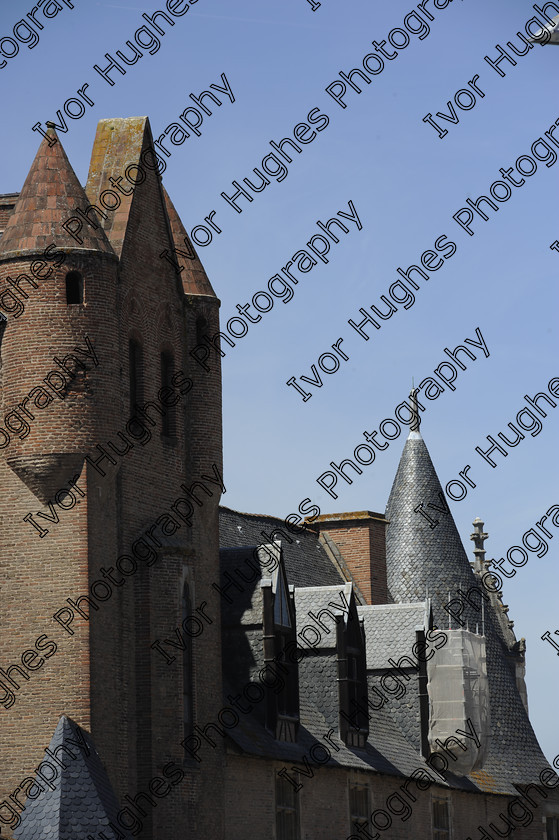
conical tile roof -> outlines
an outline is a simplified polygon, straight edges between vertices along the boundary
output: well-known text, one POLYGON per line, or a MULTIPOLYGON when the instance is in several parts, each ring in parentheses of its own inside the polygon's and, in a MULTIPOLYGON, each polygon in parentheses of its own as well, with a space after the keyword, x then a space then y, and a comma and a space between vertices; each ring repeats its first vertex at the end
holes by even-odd
POLYGON ((411 432, 405 444, 386 509, 386 517, 389 521, 386 538, 387 578, 388 588, 395 602, 400 603, 425 600, 426 593, 436 601, 448 602, 448 592, 454 593, 458 587, 475 586, 475 580, 452 515, 443 511, 446 506, 445 496, 423 438, 419 432, 411 432), (439 523, 434 528, 420 511, 439 523), (428 505, 433 505, 443 510, 436 510, 428 505))
POLYGON ((49 128, 46 135, 57 141, 51 146, 45 137, 41 143, 0 241, 0 260, 29 253, 34 254, 43 252, 46 247, 54 243, 58 249, 71 250, 92 250, 108 253, 114 253, 100 225, 95 229, 84 221, 78 236, 83 240, 80 244, 61 226, 80 209, 84 211, 90 204, 59 141, 53 128, 49 128))
POLYGON ((205 295, 215 297, 215 293, 189 238, 178 214, 164 187, 163 191, 175 248, 187 254, 194 254, 194 259, 177 254, 177 261, 180 266, 184 266, 184 270, 180 274, 185 294, 196 295, 205 295))
POLYGON ((57 778, 50 769, 53 778, 50 786, 37 776, 36 785, 28 787, 28 795, 19 825, 13 831, 16 840, 87 840, 88 835, 96 839, 103 830, 108 838, 117 834, 109 828, 109 822, 118 827, 116 819, 118 804, 106 772, 89 733, 79 728, 75 722, 63 715, 59 721, 43 760, 59 771, 57 778))
MULTIPOLYGON (((427 448, 419 432, 411 431, 405 444, 386 509, 387 526, 386 541, 387 583, 394 602, 403 603, 422 600, 428 595, 432 600, 434 623, 444 631, 449 627, 449 614, 443 609, 450 599, 460 599, 464 606, 461 627, 453 618, 452 629, 482 630, 482 616, 479 593, 471 592, 469 603, 466 595, 469 590, 481 587, 470 565, 452 515, 444 511, 445 497, 427 448), (421 503, 425 513, 438 522, 434 527, 416 510, 421 503)), ((471 774, 472 780, 495 793, 505 791, 511 782, 535 782, 548 764, 539 746, 517 688, 514 661, 500 631, 495 609, 488 600, 484 605, 484 611, 491 726, 489 750, 482 769, 471 774)), ((457 615, 460 609, 457 603, 453 608, 457 615)))

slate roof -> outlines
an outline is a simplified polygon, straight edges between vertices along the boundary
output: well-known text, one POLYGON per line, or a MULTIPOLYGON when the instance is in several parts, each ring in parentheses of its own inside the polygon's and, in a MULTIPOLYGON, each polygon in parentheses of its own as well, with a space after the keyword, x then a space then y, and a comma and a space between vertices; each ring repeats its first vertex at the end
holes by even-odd
POLYGON ((366 648, 366 664, 367 670, 385 669, 391 667, 388 658, 397 660, 403 656, 413 657, 412 650, 416 640, 415 630, 418 625, 427 630, 428 626, 430 604, 426 601, 412 604, 397 604, 366 606, 357 606, 358 617, 363 619, 367 643, 366 648))
POLYGON ((430 600, 413 604, 396 604, 365 606, 358 606, 357 611, 360 619, 363 619, 366 639, 366 659, 367 677, 370 693, 375 685, 383 696, 387 698, 388 708, 387 713, 393 718, 408 741, 420 752, 421 744, 420 713, 417 678, 418 669, 409 664, 418 662, 413 650, 416 640, 416 628, 429 629, 430 600), (389 683, 394 693, 389 695, 381 680, 385 674, 395 672, 395 679, 389 683), (394 668, 389 659, 396 663, 401 662, 400 670, 394 672, 394 668), (408 679, 402 676, 402 672, 407 673, 408 679), (402 696, 397 695, 403 690, 402 696))
POLYGON ((89 733, 79 728, 75 722, 63 715, 59 720, 49 746, 51 753, 64 746, 56 755, 65 768, 58 766, 55 760, 45 752, 44 760, 58 768, 59 777, 53 780, 54 790, 42 783, 43 793, 37 794, 32 785, 29 789, 35 797, 26 800, 20 823, 13 831, 16 840, 87 840, 88 834, 95 838, 103 829, 108 829, 107 838, 114 834, 109 827, 109 820, 116 824, 118 804, 106 772, 89 733))
POLYGON ((271 542, 269 537, 273 528, 282 529, 283 535, 272 536, 274 540, 281 540, 288 584, 298 586, 315 586, 336 585, 346 583, 340 572, 333 563, 319 541, 317 532, 309 527, 296 536, 288 531, 283 520, 271 516, 242 513, 223 507, 219 508, 220 546, 225 547, 255 546, 271 542), (263 530, 268 536, 263 535, 263 530))
MULTIPOLYGON (((432 608, 434 625, 448 627, 448 615, 442 607, 459 587, 464 592, 478 585, 450 513, 427 511, 440 521, 434 529, 413 509, 420 503, 432 503, 444 509, 444 495, 426 447, 419 432, 411 432, 403 453, 387 507, 387 562, 388 584, 394 604, 358 607, 358 615, 364 622, 367 645, 368 686, 377 685, 382 672, 390 668, 388 658, 412 657, 416 626, 428 627, 432 608)), ((446 781, 437 777, 437 784, 468 791, 517 795, 515 785, 538 781, 540 771, 549 766, 539 747, 516 686, 515 676, 506 656, 510 653, 500 636, 492 605, 487 605, 485 621, 492 729, 489 753, 482 769, 464 778, 448 773, 446 781)), ((220 508, 220 545, 238 548, 222 555, 238 565, 254 554, 252 546, 280 538, 289 582, 295 585, 298 630, 308 622, 308 612, 331 607, 350 586, 311 528, 296 536, 289 533, 281 519, 241 513, 220 508), (272 533, 275 528, 283 530, 283 535, 272 533)), ((251 755, 300 762, 304 758, 316 766, 308 750, 333 725, 337 731, 337 677, 332 634, 322 641, 320 650, 301 648, 307 652, 299 667, 301 723, 297 745, 275 740, 264 728, 261 715, 244 715, 230 736, 240 749, 251 755)), ((420 767, 434 775, 419 753, 419 709, 416 680, 413 674, 404 697, 387 696, 387 703, 379 710, 370 710, 370 736, 364 751, 338 743, 340 748, 324 766, 344 766, 395 775, 408 775, 420 767)), ((246 627, 245 653, 238 654, 251 660, 244 673, 255 678, 262 646, 259 609, 250 614, 251 628, 246 627)), ((462 614, 472 627, 481 620, 481 613, 469 605, 462 614)), ((228 679, 237 677, 239 671, 229 670, 228 679)))
MULTIPOLYGON (((265 729, 262 704, 256 704, 251 714, 242 714, 238 725, 227 733, 237 748, 250 755, 290 762, 303 762, 304 758, 320 772, 319 765, 308 752, 316 742, 324 744, 323 735, 332 728, 338 730, 338 694, 334 633, 326 634, 322 629, 320 646, 310 649, 302 645, 305 655, 299 666, 300 724, 297 744, 277 740, 265 729)), ((387 695, 387 703, 379 710, 370 709, 370 734, 365 749, 348 748, 335 736, 339 752, 331 748, 332 758, 324 767, 344 767, 407 777, 416 769, 425 769, 438 785, 477 792, 488 790, 517 794, 512 784, 504 782, 496 789, 494 778, 487 776, 477 780, 448 774, 446 782, 431 770, 419 753, 419 710, 415 678, 407 684, 406 694, 400 699, 387 695)), ((249 682, 258 682, 263 661, 261 578, 270 577, 263 562, 258 573, 254 572, 255 562, 254 545, 220 550, 222 570, 233 576, 240 568, 248 577, 249 567, 243 568, 245 561, 252 563, 255 580, 251 584, 243 583, 245 594, 231 587, 232 605, 222 600, 224 637, 224 700, 249 682)), ((357 608, 369 626, 367 642, 368 659, 373 665, 390 670, 388 656, 410 654, 415 640, 415 626, 428 626, 429 601, 412 604, 357 608), (373 653, 379 644, 379 654, 373 653)), ((333 586, 295 588, 298 632, 310 620, 308 614, 325 608, 344 616, 344 609, 337 610, 331 604, 345 606, 341 592, 350 603, 352 583, 333 586)), ((370 687, 375 683, 374 677, 368 676, 370 687)), ((323 623, 330 624, 327 616, 322 616, 323 623)))
MULTIPOLYGON (((446 781, 431 769, 414 746, 406 738, 393 718, 386 709, 370 710, 370 737, 364 749, 348 747, 340 740, 336 732, 331 736, 338 749, 330 746, 331 758, 327 763, 318 763, 308 751, 317 743, 328 746, 323 737, 330 729, 330 715, 308 701, 304 685, 300 685, 300 724, 297 743, 277 741, 256 718, 254 714, 240 715, 240 723, 228 732, 229 738, 246 754, 264 758, 271 758, 286 762, 303 762, 305 758, 317 774, 325 772, 322 768, 342 767, 353 770, 370 771, 398 777, 409 777, 416 769, 422 769, 437 785, 475 792, 483 792, 482 788, 468 777, 457 777, 448 772, 446 781)), ((319 689, 328 694, 332 692, 331 680, 319 678, 319 689)), ((233 692, 233 686, 225 683, 225 694, 233 692)), ((511 786, 507 793, 516 794, 516 790, 511 786)), ((323 755, 318 751, 317 756, 322 759, 323 755)), ((395 791, 400 782, 395 783, 395 791)))
MULTIPOLYGON (((387 579, 390 591, 395 602, 403 603, 418 600, 428 594, 432 600, 433 618, 436 626, 447 627, 449 616, 442 606, 448 603, 448 597, 459 597, 457 590, 465 592, 478 585, 464 549, 452 515, 426 508, 429 502, 443 507, 444 494, 426 446, 419 432, 411 432, 405 445, 386 509, 387 526, 386 545, 387 579), (439 523, 434 529, 415 509, 420 502, 439 523)), ((492 731, 488 755, 482 771, 474 771, 471 778, 477 778, 485 789, 492 792, 508 792, 512 781, 524 783, 536 781, 540 771, 549 766, 540 748, 517 689, 515 676, 507 660, 508 650, 502 641, 493 607, 485 608, 485 628, 492 731)), ((472 627, 481 620, 481 612, 466 603, 462 618, 472 627)), ((479 603, 475 595, 474 604, 479 603)))
MULTIPOLYGON (((272 579, 274 584, 278 569, 271 571, 274 564, 270 553, 256 545, 220 549, 221 586, 229 596, 231 603, 221 594, 223 625, 233 625, 239 622, 243 625, 262 625, 262 602, 261 579, 272 579), (236 583, 226 590, 227 583, 232 578, 236 583)), ((269 546, 270 551, 280 551, 277 542, 274 546, 269 546)))

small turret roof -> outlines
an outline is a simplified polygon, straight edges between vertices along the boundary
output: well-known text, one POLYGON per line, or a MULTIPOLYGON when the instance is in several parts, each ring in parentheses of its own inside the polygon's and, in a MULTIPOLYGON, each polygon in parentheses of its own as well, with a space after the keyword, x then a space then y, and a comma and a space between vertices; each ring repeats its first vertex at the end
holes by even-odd
POLYGON ((474 585, 471 569, 451 512, 445 513, 446 499, 427 448, 419 431, 411 431, 405 444, 386 509, 386 517, 389 522, 386 538, 387 583, 394 601, 401 603, 424 600, 426 595, 437 596, 436 601, 448 602, 448 592, 455 592, 457 588, 474 585), (421 510, 438 524, 434 526, 422 515, 421 510))
POLYGON ((169 219, 173 240, 175 248, 186 253, 195 254, 194 259, 177 255, 177 262, 185 268, 180 274, 185 295, 205 295, 215 297, 215 293, 177 212, 164 187, 163 188, 164 197, 169 219))
POLYGON ((49 127, 41 143, 0 241, 0 260, 29 253, 42 253, 47 246, 54 243, 58 249, 71 250, 92 250, 112 254, 113 250, 100 226, 95 229, 84 221, 79 236, 83 240, 80 244, 62 227, 78 208, 85 211, 89 203, 54 129, 49 127), (51 146, 47 138, 55 141, 51 146))
POLYGON ((30 787, 20 823, 13 831, 16 840, 85 840, 89 835, 97 837, 99 832, 109 828, 110 821, 116 822, 118 803, 107 775, 90 735, 69 718, 62 714, 44 758, 59 771, 48 788, 39 778, 34 786, 30 787))

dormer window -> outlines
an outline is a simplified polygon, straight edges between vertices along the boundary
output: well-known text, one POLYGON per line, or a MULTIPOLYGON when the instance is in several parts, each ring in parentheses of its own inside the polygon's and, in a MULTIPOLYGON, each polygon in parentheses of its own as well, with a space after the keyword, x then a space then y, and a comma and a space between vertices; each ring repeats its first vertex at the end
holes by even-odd
POLYGON ((67 273, 65 281, 66 285, 66 301, 67 305, 83 304, 83 279, 81 273, 77 271, 71 271, 67 273))
POLYGON ((366 673, 365 633, 362 622, 358 619, 353 599, 347 622, 339 621, 337 630, 339 705, 340 737, 350 747, 364 748, 368 737, 369 730, 368 693, 366 673))
POLYGON ((276 676, 275 685, 268 689, 266 712, 266 726, 278 740, 295 742, 299 724, 299 700, 298 665, 286 652, 287 648, 296 648, 296 627, 293 595, 288 588, 283 568, 280 564, 274 573, 273 580, 263 585, 263 616, 264 658, 269 671, 276 676))

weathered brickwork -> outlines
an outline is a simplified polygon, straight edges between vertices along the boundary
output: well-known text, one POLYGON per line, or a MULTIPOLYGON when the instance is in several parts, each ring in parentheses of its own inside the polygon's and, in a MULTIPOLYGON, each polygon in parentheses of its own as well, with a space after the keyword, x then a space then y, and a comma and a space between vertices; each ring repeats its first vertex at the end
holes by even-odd
MULTIPOLYGON (((196 320, 203 317, 213 332, 218 331, 218 303, 208 283, 199 298, 189 282, 188 297, 171 265, 158 257, 162 249, 175 247, 159 175, 149 168, 108 237, 84 224, 84 244, 73 243, 60 225, 76 210, 98 202, 94 192, 79 194, 72 171, 56 143, 51 149, 45 140, 23 191, 22 209, 27 211, 33 196, 46 195, 50 212, 38 213, 37 227, 19 233, 26 252, 16 253, 9 225, 0 244, 0 281, 25 273, 32 278, 31 263, 42 253, 46 236, 65 251, 65 262, 35 288, 22 283, 29 295, 23 315, 9 319, 2 343, 2 416, 24 398, 56 366, 52 357, 62 358, 89 337, 99 363, 73 379, 67 394, 36 410, 29 434, 21 440, 16 433, 1 453, 0 620, 1 644, 0 667, 18 663, 30 680, 10 672, 19 685, 13 707, 0 709, 0 802, 38 765, 62 712, 91 732, 119 799, 144 791, 169 760, 186 770, 185 780, 150 814, 153 836, 221 836, 221 749, 216 749, 205 764, 203 786, 199 770, 184 765, 181 659, 169 667, 149 648, 154 639, 170 637, 182 620, 181 601, 184 579, 189 581, 193 606, 205 599, 212 623, 205 626, 203 642, 193 640, 195 717, 215 714, 221 705, 220 604, 211 584, 218 576, 218 485, 207 485, 213 495, 197 490, 204 506, 193 505, 192 528, 179 519, 176 535, 164 537, 160 528, 145 533, 193 483, 216 468, 222 475, 220 377, 218 360, 210 374, 201 371, 187 352, 196 342, 196 320), (126 451, 126 425, 130 418, 129 340, 132 336, 143 344, 143 405, 149 400, 160 406, 161 352, 172 354, 174 372, 193 383, 176 404, 173 436, 162 435, 162 419, 156 407, 145 409, 156 425, 143 420, 152 437, 145 445, 127 435, 134 447, 126 451), (24 670, 20 657, 44 633, 58 648, 36 672, 24 670), (55 524, 37 516, 38 510, 50 516, 48 501, 74 477, 81 492, 75 505, 66 511, 52 502, 60 521, 55 524), (55 613, 86 594, 94 581, 98 581, 92 606, 82 599, 68 630, 52 619, 55 613), (70 271, 79 271, 83 279, 83 304, 67 305, 65 276, 70 271), (113 584, 103 574, 122 554, 136 559, 138 571, 125 579, 113 570, 113 584), (22 519, 29 511, 46 534, 22 519), (106 445, 109 441, 124 454, 119 455, 106 445), (66 176, 73 189, 59 185, 66 176), (114 464, 96 448, 102 445, 114 464)), ((113 121, 113 132, 98 132, 91 163, 102 157, 111 163, 105 176, 122 174, 152 142, 146 119, 113 121)), ((16 231, 22 223, 17 204, 11 218, 16 231)), ((149 816, 143 830, 150 833, 149 816)))
MULTIPOLYGON (((545 836, 543 820, 546 814, 555 814, 558 800, 556 792, 549 791, 546 799, 532 789, 528 794, 535 805, 525 800, 525 808, 511 806, 516 819, 507 814, 507 808, 516 798, 511 797, 450 791, 443 786, 434 784, 427 790, 420 791, 414 781, 408 782, 401 777, 369 774, 343 768, 313 766, 314 778, 307 778, 292 771, 292 766, 299 766, 308 777, 309 768, 292 762, 287 765, 291 777, 303 785, 298 794, 299 800, 300 835, 305 840, 345 840, 350 837, 371 837, 392 840, 427 839, 433 837, 432 806, 433 799, 449 799, 452 824, 451 840, 462 840, 469 836, 476 840, 482 836, 477 826, 486 827, 492 822, 501 833, 493 832, 488 837, 512 836, 521 840, 542 840, 545 836), (371 813, 378 811, 388 814, 391 823, 380 813, 376 814, 377 827, 371 826, 370 818, 366 831, 359 832, 350 825, 349 799, 349 785, 368 785, 371 813), (501 816, 502 812, 513 825, 512 834, 501 816), (389 798, 397 793, 402 801, 389 798), (392 809, 386 807, 389 799, 392 809)), ((251 836, 260 838, 275 837, 276 812, 275 791, 275 776, 285 765, 280 763, 228 753, 227 757, 225 788, 225 811, 227 816, 228 840, 246 840, 248 824, 251 828, 251 836)))

